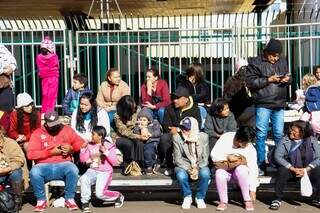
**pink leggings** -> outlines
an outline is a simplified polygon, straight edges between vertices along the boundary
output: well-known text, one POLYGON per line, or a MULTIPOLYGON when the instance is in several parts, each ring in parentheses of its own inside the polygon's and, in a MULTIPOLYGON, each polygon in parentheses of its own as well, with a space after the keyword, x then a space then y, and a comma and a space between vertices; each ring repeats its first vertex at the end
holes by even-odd
POLYGON ((220 202, 227 203, 228 203, 228 190, 227 185, 230 180, 234 180, 239 184, 244 201, 251 201, 251 199, 249 191, 249 171, 247 166, 241 165, 231 172, 222 169, 218 169, 215 174, 215 180, 220 200, 220 202))
POLYGON ((50 111, 54 110, 58 94, 59 80, 59 78, 57 77, 47 77, 49 78, 44 78, 41 80, 42 90, 42 104, 41 113, 47 113, 45 112, 50 111))

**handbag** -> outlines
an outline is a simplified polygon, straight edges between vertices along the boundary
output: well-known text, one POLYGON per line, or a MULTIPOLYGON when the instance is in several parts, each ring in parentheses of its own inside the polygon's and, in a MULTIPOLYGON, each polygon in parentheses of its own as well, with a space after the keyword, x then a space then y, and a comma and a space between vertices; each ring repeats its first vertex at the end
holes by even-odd
POLYGON ((141 176, 142 174, 141 169, 138 163, 134 161, 132 161, 126 168, 124 173, 127 175, 136 176, 141 176))
POLYGON ((218 161, 214 162, 214 165, 216 169, 222 169, 227 171, 231 171, 235 169, 237 166, 242 165, 247 165, 247 163, 246 159, 243 155, 237 154, 238 155, 234 155, 239 159, 236 161, 232 161, 226 160, 218 161))
POLYGON ((152 95, 151 99, 151 103, 154 105, 159 103, 163 101, 163 98, 159 96, 152 95))

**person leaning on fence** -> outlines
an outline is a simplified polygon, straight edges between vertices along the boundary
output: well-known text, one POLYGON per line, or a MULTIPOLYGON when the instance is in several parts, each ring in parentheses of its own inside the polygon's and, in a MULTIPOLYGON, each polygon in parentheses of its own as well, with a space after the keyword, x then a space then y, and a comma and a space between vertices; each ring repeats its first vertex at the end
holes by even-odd
POLYGON ((41 111, 42 115, 48 111, 54 110, 58 94, 59 84, 59 70, 60 68, 58 55, 55 52, 55 46, 53 42, 47 35, 42 41, 40 48, 41 52, 37 55, 36 59, 36 63, 38 68, 38 74, 41 80, 42 100, 42 104, 41 111))
POLYGON ((168 85, 166 81, 160 78, 159 74, 155 69, 151 68, 146 70, 146 80, 141 87, 141 102, 142 106, 146 107, 152 110, 153 112, 154 118, 157 118, 160 123, 162 123, 164 114, 165 107, 166 107, 171 103, 168 85))
MULTIPOLYGON (((28 144, 32 133, 41 126, 41 119, 40 112, 36 109, 34 101, 28 93, 21 93, 17 95, 17 103, 16 110, 12 111, 10 115, 10 127, 8 132, 8 136, 16 141, 20 146, 25 153, 27 153, 28 144)), ((32 165, 32 161, 28 161, 28 169, 31 169, 32 165)))
POLYGON ((30 181, 32 185, 37 202, 35 209, 36 212, 43 212, 47 206, 47 202, 45 194, 44 185, 47 182, 53 180, 63 180, 65 183, 65 206, 70 210, 76 210, 78 207, 74 200, 78 178, 78 169, 72 161, 72 154, 80 151, 80 148, 85 141, 70 127, 61 123, 58 113, 54 111, 47 111, 44 116, 44 125, 33 132, 30 139, 27 154, 29 160, 34 160, 35 164, 30 172, 30 181))
POLYGON ((198 208, 203 209, 207 207, 204 201, 208 187, 211 177, 210 171, 208 167, 209 150, 208 141, 208 135, 205 133, 199 131, 199 126, 198 122, 195 118, 191 117, 185 117, 180 123, 178 132, 173 135, 173 155, 175 167, 175 171, 176 177, 181 187, 183 196, 184 197, 182 205, 182 209, 190 209, 192 201, 192 193, 189 181, 189 178, 194 181, 197 180, 199 181, 195 200, 198 208))
POLYGON ((278 210, 281 206, 281 202, 284 196, 284 191, 288 180, 292 179, 297 181, 304 176, 304 170, 306 170, 311 182, 312 186, 314 187, 315 197, 317 204, 320 205, 320 148, 318 142, 316 138, 312 137, 312 130, 309 124, 304 121, 299 120, 290 123, 288 135, 284 136, 280 142, 275 148, 274 153, 271 157, 277 166, 278 168, 276 181, 275 186, 275 191, 276 199, 270 204, 270 209, 274 210, 278 210))
POLYGON ((121 98, 117 103, 117 111, 114 118, 117 132, 116 141, 116 145, 118 149, 122 152, 123 156, 123 174, 126 174, 127 167, 133 162, 143 165, 144 159, 144 145, 143 141, 147 141, 150 137, 149 135, 145 135, 139 134, 134 133, 134 129, 138 119, 138 115, 140 110, 140 108, 136 103, 133 97, 126 95, 121 98))
POLYGON ((0 185, 5 184, 10 184, 14 198, 15 207, 13 212, 19 212, 22 207, 22 191, 28 188, 29 180, 28 169, 27 169, 25 156, 22 150, 17 143, 13 140, 9 138, 4 135, 4 130, 2 126, 0 126, 0 175, 1 173, 0 181, 0 185))
POLYGON ((256 189, 259 184, 258 175, 257 154, 252 142, 255 136, 255 131, 252 127, 242 126, 235 132, 226 133, 222 135, 211 152, 211 158, 216 168, 215 177, 216 186, 218 191, 220 202, 216 209, 221 211, 227 209, 228 199, 228 191, 227 187, 230 180, 235 181, 240 187, 246 210, 254 210, 253 202, 256 197, 256 189))
POLYGON ((106 76, 105 81, 102 82, 99 88, 96 101, 97 101, 98 106, 104 108, 108 113, 109 119, 111 123, 111 127, 115 129, 114 119, 114 115, 116 112, 116 107, 117 103, 122 97, 126 95, 130 95, 130 89, 127 83, 122 80, 121 81, 121 76, 120 71, 114 68, 110 68, 106 73, 106 76))
POLYGON ((271 120, 273 137, 276 144, 281 140, 283 134, 284 122, 284 108, 286 104, 287 92, 287 88, 291 81, 290 75, 286 60, 279 55, 282 53, 282 46, 280 41, 272 38, 267 44, 261 55, 256 57, 249 61, 248 69, 246 73, 246 86, 250 89, 256 109, 255 108, 256 120, 256 128, 257 132, 256 137, 256 145, 259 170, 259 174, 263 175, 266 168, 265 159, 265 142, 267 138, 269 127, 269 120, 271 120))
POLYGON ((79 101, 81 96, 83 93, 92 92, 87 86, 87 81, 88 81, 86 76, 82 74, 75 74, 73 77, 72 84, 72 88, 69 89, 63 101, 62 108, 63 106, 63 111, 66 116, 72 116, 73 111, 77 109, 79 105, 79 101))
POLYGON ((161 136, 160 141, 158 148, 159 152, 159 160, 162 166, 167 168, 164 173, 167 175, 173 175, 173 170, 174 164, 173 166, 172 151, 173 146, 172 143, 172 135, 176 134, 179 128, 180 122, 183 118, 188 117, 193 117, 197 120, 199 125, 200 130, 201 119, 200 112, 199 108, 197 104, 193 102, 193 98, 191 97, 189 92, 186 88, 182 87, 178 87, 174 93, 173 92, 171 96, 173 103, 166 107, 165 111, 163 124, 164 134, 161 136))
POLYGON ((186 74, 184 76, 183 74, 178 76, 176 80, 177 80, 177 87, 181 86, 187 88, 195 103, 207 103, 210 99, 210 93, 209 88, 204 79, 203 66, 199 63, 194 63, 186 70, 186 74))
POLYGON ((210 108, 204 124, 204 131, 208 134, 209 138, 209 144, 210 152, 214 146, 216 142, 221 136, 223 134, 227 132, 232 132, 236 131, 237 127, 237 125, 236 121, 232 112, 230 112, 228 102, 222 98, 217 98, 213 103, 210 108))
POLYGON ((80 158, 81 162, 86 163, 90 168, 82 175, 80 179, 81 189, 81 197, 82 209, 84 213, 91 212, 89 208, 89 203, 91 196, 91 189, 92 185, 95 185, 95 196, 99 199, 105 201, 115 201, 115 207, 119 208, 123 205, 124 197, 122 194, 116 191, 111 191, 108 189, 112 180, 113 166, 116 165, 117 161, 115 148, 115 144, 110 141, 106 140, 106 129, 102 126, 95 126, 92 130, 92 138, 90 141, 83 144, 80 151, 80 158))
POLYGON ((13 95, 11 76, 14 71, 15 71, 17 67, 17 63, 16 60, 9 50, 2 44, 0 42, 0 110, 3 111, 7 112, 11 112, 14 106, 14 93, 13 95))
POLYGON ((134 128, 134 132, 135 134, 144 135, 148 137, 148 139, 143 141, 144 145, 143 150, 144 148, 144 164, 146 175, 157 174, 160 167, 160 166, 157 162, 157 147, 159 143, 161 134, 161 128, 160 123, 156 120, 153 119, 153 115, 151 110, 145 107, 143 108, 142 108, 138 114, 137 118, 138 118, 137 122, 134 128))

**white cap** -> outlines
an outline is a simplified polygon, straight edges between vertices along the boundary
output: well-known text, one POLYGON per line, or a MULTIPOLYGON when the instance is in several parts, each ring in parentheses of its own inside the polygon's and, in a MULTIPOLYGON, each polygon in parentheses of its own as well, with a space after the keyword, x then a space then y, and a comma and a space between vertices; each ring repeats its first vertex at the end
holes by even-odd
POLYGON ((17 104, 16 108, 20 108, 26 106, 27 106, 31 103, 34 102, 34 101, 31 96, 27 93, 21 93, 17 95, 17 104))

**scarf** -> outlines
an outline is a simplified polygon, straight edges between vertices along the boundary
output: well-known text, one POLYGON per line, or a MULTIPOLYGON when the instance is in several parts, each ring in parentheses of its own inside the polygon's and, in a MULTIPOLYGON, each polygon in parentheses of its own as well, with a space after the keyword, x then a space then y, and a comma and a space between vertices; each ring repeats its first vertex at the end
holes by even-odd
POLYGON ((289 156, 292 166, 296 168, 304 168, 310 164, 312 162, 313 158, 313 151, 311 139, 310 137, 309 137, 304 140, 300 142, 299 141, 297 145, 295 142, 293 146, 292 144, 290 151, 289 152, 289 156))

